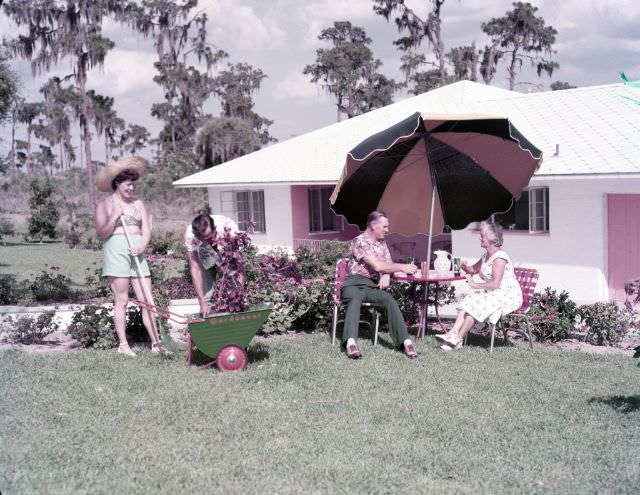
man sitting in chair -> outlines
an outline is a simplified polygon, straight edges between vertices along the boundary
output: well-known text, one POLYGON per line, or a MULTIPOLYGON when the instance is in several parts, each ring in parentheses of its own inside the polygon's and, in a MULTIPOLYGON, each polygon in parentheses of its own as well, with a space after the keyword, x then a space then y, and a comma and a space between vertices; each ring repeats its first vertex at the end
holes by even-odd
POLYGON ((409 336, 405 321, 396 301, 384 289, 389 286, 391 273, 398 272, 413 274, 418 268, 412 264, 394 263, 384 239, 389 230, 389 221, 384 213, 375 211, 368 215, 366 230, 351 241, 348 275, 341 289, 341 298, 347 306, 343 334, 343 343, 346 347, 346 353, 349 358, 356 359, 362 356, 356 344, 360 311, 362 302, 368 302, 385 308, 391 335, 396 348, 402 349, 408 358, 418 357, 415 347, 409 336))

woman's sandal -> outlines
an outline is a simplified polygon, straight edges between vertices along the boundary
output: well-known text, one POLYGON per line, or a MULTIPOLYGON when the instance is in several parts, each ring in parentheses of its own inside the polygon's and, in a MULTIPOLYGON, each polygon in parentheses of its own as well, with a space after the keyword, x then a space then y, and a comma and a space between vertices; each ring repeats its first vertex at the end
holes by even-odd
POLYGON ((128 356, 135 357, 136 353, 131 349, 128 343, 121 343, 123 344, 119 344, 117 352, 128 356))
POLYGON ((174 354, 166 348, 162 343, 161 341, 158 341, 151 344, 151 352, 153 353, 157 353, 159 354, 168 356, 174 354))

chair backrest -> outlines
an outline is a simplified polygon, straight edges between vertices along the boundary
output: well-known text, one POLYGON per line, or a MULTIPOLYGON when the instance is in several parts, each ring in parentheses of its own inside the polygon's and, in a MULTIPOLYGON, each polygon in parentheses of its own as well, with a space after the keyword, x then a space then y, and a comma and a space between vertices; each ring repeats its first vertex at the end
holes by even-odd
POLYGON ((336 270, 334 282, 334 303, 341 303, 341 287, 347 276, 348 260, 347 258, 342 258, 337 261, 336 266, 336 270))
POLYGON ((519 283, 523 294, 523 302, 520 308, 514 313, 523 314, 528 312, 531 307, 533 296, 537 283, 539 275, 538 271, 535 269, 518 267, 514 269, 515 276, 519 283))

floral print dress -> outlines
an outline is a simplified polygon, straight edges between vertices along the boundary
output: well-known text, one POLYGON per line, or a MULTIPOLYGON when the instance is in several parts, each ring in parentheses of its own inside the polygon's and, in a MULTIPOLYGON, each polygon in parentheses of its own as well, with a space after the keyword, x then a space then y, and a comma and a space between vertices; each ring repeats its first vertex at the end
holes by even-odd
POLYGON ((516 310, 522 305, 523 299, 521 288, 515 276, 513 263, 508 254, 501 249, 488 258, 486 252, 483 257, 481 266, 478 274, 474 275, 474 281, 484 283, 492 280, 492 264, 497 259, 503 259, 507 261, 500 287, 494 290, 488 290, 478 289, 464 298, 458 307, 479 322, 489 321, 494 324, 498 321, 500 317, 516 310))

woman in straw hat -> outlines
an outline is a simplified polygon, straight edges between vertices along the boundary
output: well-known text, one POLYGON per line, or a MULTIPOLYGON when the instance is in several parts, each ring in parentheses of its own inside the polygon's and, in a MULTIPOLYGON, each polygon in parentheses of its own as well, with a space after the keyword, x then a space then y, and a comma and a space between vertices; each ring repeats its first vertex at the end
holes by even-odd
MULTIPOLYGON (((99 191, 113 193, 98 202, 96 213, 96 231, 99 238, 104 241, 103 254, 103 276, 108 277, 111 289, 114 295, 114 323, 119 342, 118 352, 130 356, 135 356, 128 343, 125 331, 126 327, 126 309, 128 301, 129 284, 131 283, 137 298, 152 305, 150 272, 143 254, 150 239, 150 226, 148 214, 143 202, 134 196, 135 183, 144 171, 146 159, 135 156, 121 159, 99 171, 96 178, 96 186, 99 191), (131 248, 127 239, 127 233, 131 244, 131 248)), ((169 353, 160 340, 154 316, 147 310, 142 309, 143 322, 151 339, 153 352, 164 354, 169 353)))

